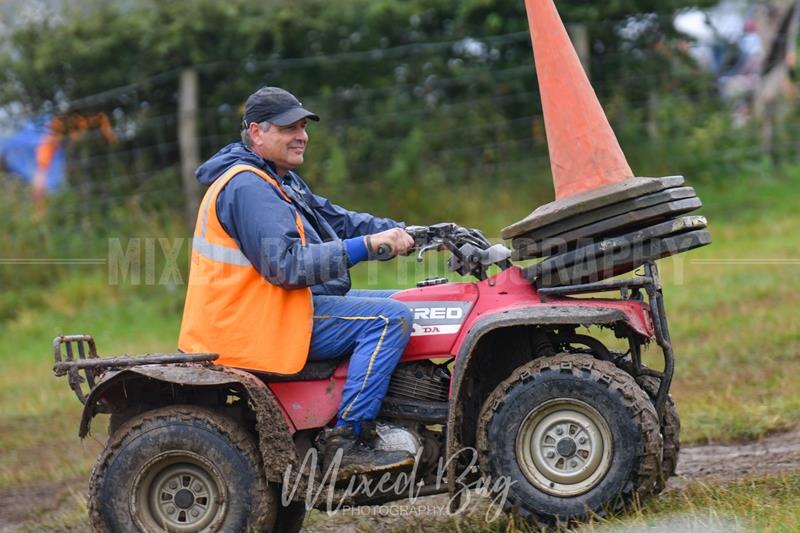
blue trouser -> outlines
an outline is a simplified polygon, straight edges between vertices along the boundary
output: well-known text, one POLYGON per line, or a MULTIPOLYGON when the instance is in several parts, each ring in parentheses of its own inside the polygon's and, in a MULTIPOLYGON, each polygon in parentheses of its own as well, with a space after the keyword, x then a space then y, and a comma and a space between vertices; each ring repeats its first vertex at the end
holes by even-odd
POLYGON ((309 356, 310 360, 322 360, 340 357, 351 353, 348 373, 338 411, 338 425, 351 422, 358 432, 361 421, 375 419, 388 388, 390 378, 410 338, 412 323, 412 313, 406 305, 388 297, 395 291, 365 290, 351 290, 344 296, 313 295, 314 319, 309 356))

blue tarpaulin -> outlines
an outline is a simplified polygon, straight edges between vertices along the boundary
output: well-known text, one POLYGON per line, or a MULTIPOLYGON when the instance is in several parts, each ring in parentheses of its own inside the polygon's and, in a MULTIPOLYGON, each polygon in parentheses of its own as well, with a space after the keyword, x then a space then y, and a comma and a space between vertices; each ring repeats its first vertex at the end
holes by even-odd
MULTIPOLYGON (((50 117, 41 117, 27 122, 15 133, 6 137, 0 137, 0 157, 7 170, 30 184, 33 180, 37 165, 37 148, 46 139, 50 122, 50 117)), ((46 175, 45 189, 49 191, 55 190, 63 183, 65 176, 66 159, 63 148, 59 146, 55 153, 46 175)))

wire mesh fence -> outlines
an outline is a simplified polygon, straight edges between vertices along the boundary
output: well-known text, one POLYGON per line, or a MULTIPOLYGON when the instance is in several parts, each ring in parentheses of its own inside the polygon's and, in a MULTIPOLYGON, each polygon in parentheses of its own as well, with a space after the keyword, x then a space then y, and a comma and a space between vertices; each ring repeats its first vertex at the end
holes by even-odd
MULTIPOLYGON (((323 118, 311 126, 306 162, 299 171, 317 191, 356 209, 376 208, 390 215, 426 218, 440 211, 449 191, 484 190, 487 182, 517 185, 522 190, 541 189, 545 201, 551 189, 545 130, 527 31, 479 39, 470 38, 294 58, 269 58, 244 64, 215 63, 193 66, 199 75, 200 92, 194 116, 198 124, 194 137, 203 160, 225 145, 238 140, 243 103, 249 93, 264 84, 285 86, 323 118), (325 79, 328 72, 332 84, 314 85, 309 80, 325 79)), ((180 173, 181 151, 177 133, 182 117, 179 112, 180 70, 170 70, 129 84, 73 99, 63 110, 46 114, 62 120, 59 142, 67 160, 64 185, 50 195, 48 223, 54 231, 72 227, 79 234, 113 226, 112 210, 128 210, 132 204, 145 211, 178 213, 184 202, 180 173)), ((759 143, 759 125, 752 119, 737 125, 732 105, 721 98, 717 80, 686 59, 664 61, 664 50, 655 46, 627 56, 611 53, 602 56, 606 64, 627 60, 634 64, 659 64, 659 68, 632 69, 612 82, 600 74, 594 84, 635 172, 641 175, 687 174, 690 180, 774 158, 796 159, 795 138, 800 125, 791 111, 779 122, 768 154, 759 143)), ((9 123, 19 125, 38 116, 8 107, 9 123)))

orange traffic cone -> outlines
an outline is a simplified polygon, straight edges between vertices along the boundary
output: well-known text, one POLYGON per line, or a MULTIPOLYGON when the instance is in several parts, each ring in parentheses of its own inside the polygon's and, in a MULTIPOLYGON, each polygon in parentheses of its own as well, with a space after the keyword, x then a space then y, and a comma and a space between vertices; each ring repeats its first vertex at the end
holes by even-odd
POLYGON ((556 197, 557 200, 585 191, 623 180, 633 175, 614 133, 578 58, 552 0, 525 0, 544 115, 545 126, 556 197))

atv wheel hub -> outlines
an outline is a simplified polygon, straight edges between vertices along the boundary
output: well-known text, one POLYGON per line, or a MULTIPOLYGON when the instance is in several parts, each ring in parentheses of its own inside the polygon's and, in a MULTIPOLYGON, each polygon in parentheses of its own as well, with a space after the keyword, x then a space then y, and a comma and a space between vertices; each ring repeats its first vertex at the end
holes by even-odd
POLYGON ((221 478, 213 465, 204 458, 190 452, 168 453, 158 455, 147 464, 135 483, 135 499, 133 503, 134 517, 141 527, 153 527, 172 532, 195 532, 213 529, 225 515, 224 495, 220 491, 220 487, 224 490, 221 478))
POLYGON ((525 477, 535 486, 546 493, 561 497, 578 495, 587 492, 603 478, 611 465, 612 439, 608 424, 599 412, 587 404, 578 400, 563 398, 546 402, 528 413, 520 426, 516 440, 516 451, 517 461, 525 477))
POLYGON ((558 454, 565 458, 569 458, 576 454, 577 446, 574 440, 570 438, 565 438, 558 441, 556 448, 558 454))
MULTIPOLYGON (((179 508, 184 509, 190 508, 193 504, 195 499, 191 491, 186 489, 182 489, 174 495, 174 499, 175 503, 179 508)), ((167 492, 164 496, 170 496, 167 492)))

